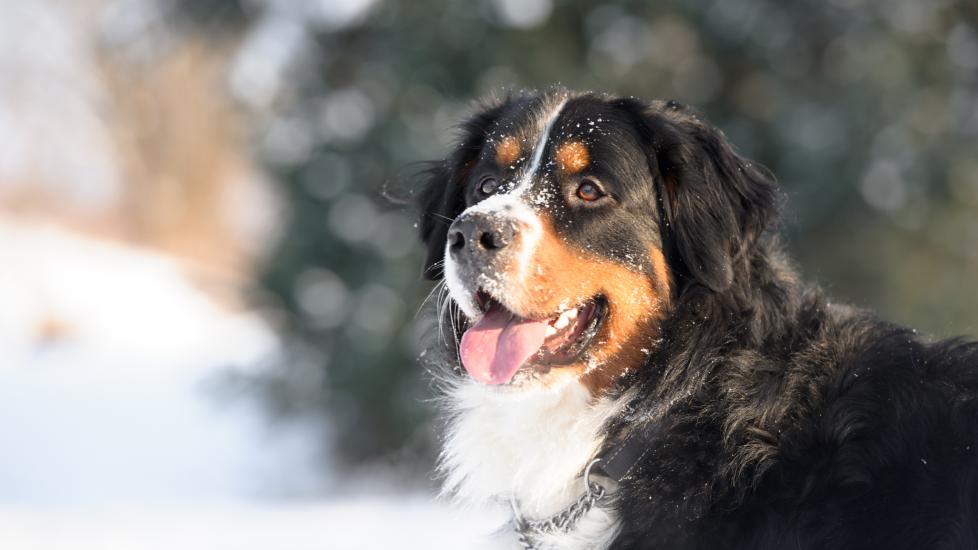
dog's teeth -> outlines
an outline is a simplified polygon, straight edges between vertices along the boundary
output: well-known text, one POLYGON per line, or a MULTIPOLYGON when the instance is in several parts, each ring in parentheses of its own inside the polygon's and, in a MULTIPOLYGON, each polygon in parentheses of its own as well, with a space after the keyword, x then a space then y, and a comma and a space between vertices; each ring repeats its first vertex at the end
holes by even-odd
POLYGON ((576 318, 578 314, 578 310, 576 308, 566 312, 564 315, 570 319, 574 319, 576 318))
POLYGON ((570 321, 569 317, 565 315, 561 315, 554 324, 553 326, 558 329, 564 328, 568 325, 570 321))
POLYGON ((549 337, 554 335, 557 333, 557 329, 553 326, 548 325, 546 329, 545 336, 545 337, 549 337))

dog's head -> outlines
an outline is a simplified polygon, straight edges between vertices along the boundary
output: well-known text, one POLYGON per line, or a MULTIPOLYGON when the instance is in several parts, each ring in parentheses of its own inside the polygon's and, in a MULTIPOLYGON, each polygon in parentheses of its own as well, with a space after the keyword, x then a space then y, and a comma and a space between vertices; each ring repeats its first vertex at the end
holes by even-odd
POLYGON ((660 325, 681 293, 693 288, 721 294, 730 290, 747 251, 765 228, 775 208, 775 187, 751 163, 736 154, 721 133, 678 104, 555 90, 496 101, 462 125, 461 139, 449 157, 434 166, 420 195, 421 236, 428 250, 423 273, 431 279, 444 278, 451 298, 464 315, 459 355, 469 375, 483 383, 514 390, 550 386, 562 380, 582 380, 595 395, 603 391, 623 372, 641 366, 655 344, 660 325))

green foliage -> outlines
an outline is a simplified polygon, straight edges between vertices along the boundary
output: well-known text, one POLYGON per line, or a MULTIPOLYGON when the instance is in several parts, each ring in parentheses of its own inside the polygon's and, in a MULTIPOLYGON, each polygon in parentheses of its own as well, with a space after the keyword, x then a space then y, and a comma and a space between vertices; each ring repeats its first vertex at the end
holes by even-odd
MULTIPOLYGON (((262 280, 289 313, 288 331, 299 351, 271 392, 285 408, 329 414, 348 459, 379 457, 405 446, 430 450, 427 408, 419 400, 427 394, 417 353, 413 315, 428 287, 419 281, 411 212, 384 201, 378 189, 387 184, 399 195, 409 194, 412 162, 442 156, 450 143, 451 126, 467 113, 472 99, 493 91, 555 84, 647 97, 673 97, 697 107, 746 154, 772 169, 788 194, 785 229, 804 273, 827 284, 833 294, 936 334, 978 333, 978 159, 978 11, 970 0, 849 0, 778 2, 771 0, 678 0, 601 3, 540 0, 463 2, 381 1, 360 18, 338 26, 308 23, 297 62, 284 75, 284 90, 256 124, 256 146, 281 178, 292 218, 262 280)), ((264 16, 252 12, 252 27, 264 16)))

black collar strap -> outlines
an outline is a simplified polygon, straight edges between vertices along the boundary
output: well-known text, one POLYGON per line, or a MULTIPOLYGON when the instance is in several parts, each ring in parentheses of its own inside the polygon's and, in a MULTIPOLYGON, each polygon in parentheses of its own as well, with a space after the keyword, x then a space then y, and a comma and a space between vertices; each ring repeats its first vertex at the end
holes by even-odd
POLYGON ((628 478, 645 455, 652 447, 652 440, 658 431, 654 426, 643 425, 634 428, 617 444, 606 446, 589 463, 582 474, 585 490, 584 494, 568 507, 554 515, 544 519, 532 520, 522 516, 517 501, 511 501, 513 512, 513 526, 517 534, 519 543, 525 550, 535 550, 539 548, 539 538, 544 535, 559 532, 568 532, 575 527, 578 521, 590 511, 592 507, 617 491, 622 481, 628 478))
POLYGON ((615 486, 608 489, 614 491, 618 489, 617 485, 629 477, 645 455, 653 448, 652 441, 658 432, 657 423, 651 426, 647 425, 635 426, 625 437, 615 444, 605 446, 598 454, 588 467, 590 476, 598 476, 614 482, 615 486))

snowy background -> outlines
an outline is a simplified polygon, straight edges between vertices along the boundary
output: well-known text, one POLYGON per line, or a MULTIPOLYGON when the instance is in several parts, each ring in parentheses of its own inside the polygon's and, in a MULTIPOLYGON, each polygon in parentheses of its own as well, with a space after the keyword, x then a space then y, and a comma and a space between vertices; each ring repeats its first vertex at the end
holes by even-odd
MULTIPOLYGON (((154 73, 114 76, 99 48, 108 40, 126 45, 119 56, 151 55, 149 41, 175 38, 159 30, 142 34, 167 3, 20 1, 0 1, 0 281, 0 547, 11 550, 84 549, 311 549, 488 547, 485 538, 505 516, 458 512, 435 499, 429 485, 409 484, 381 466, 341 479, 332 466, 329 429, 319 418, 273 422, 262 399, 228 380, 259 378, 282 363, 286 350, 272 319, 248 300, 248 288, 284 217, 271 180, 224 128, 235 114, 198 107, 208 159, 197 159, 178 114, 171 122, 177 129, 145 128, 147 109, 169 117, 166 97, 145 106, 118 105, 147 90, 127 78, 154 79, 154 73), (165 179, 186 175, 190 169, 205 173, 185 186, 165 179), (184 216, 187 211, 219 221, 200 225, 184 216), (170 162, 162 178, 148 172, 160 162, 170 162), (144 150, 141 139, 156 140, 144 150)), ((232 64, 231 89, 258 103, 274 92, 275 79, 262 74, 277 54, 259 51, 228 60, 192 60, 183 77, 200 79, 208 64, 232 64)), ((329 2, 308 7, 331 21, 360 14, 365 5, 329 2)), ((291 47, 277 36, 271 48, 291 47)))
POLYGON ((492 91, 551 85, 678 99, 700 108, 743 152, 773 170, 789 197, 783 230, 802 271, 836 296, 937 336, 978 335, 978 82, 978 16, 972 0, 833 0, 787 5, 769 0, 680 0, 597 2, 546 0, 71 0, 0 0, 0 549, 204 549, 487 548, 500 545, 489 536, 506 518, 505 510, 459 510, 436 497, 437 438, 426 377, 416 358, 432 324, 417 308, 431 287, 420 280, 413 212, 397 203, 410 198, 415 161, 442 156, 471 99, 492 91))
POLYGON ((194 286, 173 259, 141 249, 83 237, 52 224, 22 221, 0 223, 0 300, 0 347, 5 353, 0 372, 0 544, 9 549, 229 549, 490 548, 487 536, 506 516, 457 512, 421 490, 404 490, 388 472, 373 472, 369 478, 340 482, 332 477, 319 430, 297 421, 271 426, 256 400, 225 395, 221 383, 229 370, 258 369, 280 350, 275 334, 255 312, 226 310, 194 286))

